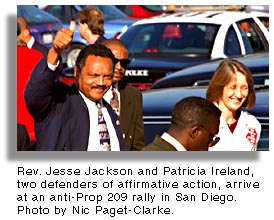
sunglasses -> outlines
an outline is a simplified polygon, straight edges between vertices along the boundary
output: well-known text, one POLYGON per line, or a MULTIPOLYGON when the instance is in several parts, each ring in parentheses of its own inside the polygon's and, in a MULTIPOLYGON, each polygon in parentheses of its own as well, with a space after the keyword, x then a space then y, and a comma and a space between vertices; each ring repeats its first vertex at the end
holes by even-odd
POLYGON ((219 138, 218 136, 211 133, 208 129, 201 125, 198 125, 205 130, 210 134, 212 141, 211 140, 212 146, 213 146, 217 144, 220 140, 220 136, 219 138))
POLYGON ((116 57, 116 63, 120 62, 120 64, 123 68, 127 68, 131 61, 128 59, 117 59, 116 57))

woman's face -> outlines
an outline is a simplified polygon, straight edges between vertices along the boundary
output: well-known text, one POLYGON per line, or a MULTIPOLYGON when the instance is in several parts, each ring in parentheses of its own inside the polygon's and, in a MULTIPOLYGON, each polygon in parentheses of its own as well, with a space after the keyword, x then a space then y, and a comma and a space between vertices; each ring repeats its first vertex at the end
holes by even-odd
POLYGON ((228 84, 223 88, 223 92, 222 96, 219 101, 219 106, 221 106, 226 109, 233 112, 239 109, 243 104, 247 97, 249 93, 248 84, 246 80, 246 76, 244 75, 240 72, 236 72, 231 78, 228 84))

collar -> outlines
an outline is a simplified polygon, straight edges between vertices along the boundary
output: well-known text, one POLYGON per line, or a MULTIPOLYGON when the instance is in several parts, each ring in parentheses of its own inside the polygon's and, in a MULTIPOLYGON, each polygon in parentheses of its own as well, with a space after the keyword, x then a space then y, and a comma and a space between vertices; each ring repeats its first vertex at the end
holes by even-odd
MULTIPOLYGON (((98 103, 89 99, 79 90, 79 93, 82 97, 86 104, 89 104, 87 103, 91 104, 92 102, 92 105, 96 106, 96 103, 98 103)), ((102 99, 97 102, 100 102, 101 106, 103 106, 102 99)))
POLYGON ((112 84, 112 89, 114 89, 118 90, 118 82, 112 84))
POLYGON ((165 140, 175 147, 177 150, 178 151, 187 151, 182 144, 177 141, 176 139, 166 132, 164 132, 161 137, 161 138, 165 140))
POLYGON ((28 41, 27 46, 30 50, 32 48, 35 41, 34 37, 32 36, 31 35, 31 39, 28 41))

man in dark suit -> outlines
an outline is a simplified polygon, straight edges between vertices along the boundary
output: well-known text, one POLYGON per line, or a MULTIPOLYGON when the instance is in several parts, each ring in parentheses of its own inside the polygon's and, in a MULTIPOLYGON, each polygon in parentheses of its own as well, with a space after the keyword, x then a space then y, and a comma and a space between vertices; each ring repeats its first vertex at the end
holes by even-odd
POLYGON ((72 41, 76 25, 73 20, 69 29, 62 28, 57 34, 54 39, 52 48, 49 51, 47 56, 41 59, 34 69, 25 89, 25 98, 27 107, 34 119, 37 142, 36 146, 38 150, 85 150, 98 151, 103 149, 100 143, 102 137, 110 141, 111 151, 117 151, 124 150, 124 144, 120 124, 117 116, 109 104, 102 100, 103 96, 110 87, 112 83, 112 77, 116 60, 111 51, 106 47, 102 45, 90 45, 84 48, 77 57, 74 73, 76 83, 71 86, 56 82, 56 76, 58 73, 59 58, 63 50, 68 48, 72 41), (98 116, 99 110, 103 113, 103 117, 106 121, 106 125, 98 124, 98 116), (102 128, 107 128, 109 135, 100 133, 102 128), (100 105, 99 109, 96 108, 100 105))
POLYGON ((123 80, 127 66, 130 62, 128 58, 128 51, 125 45, 120 40, 116 39, 109 39, 102 42, 103 45, 107 46, 111 50, 115 57, 118 61, 115 66, 112 88, 103 96, 111 105, 114 97, 113 92, 117 92, 117 97, 118 105, 114 109, 120 117, 121 125, 123 133, 125 144, 126 150, 130 151, 137 150, 141 150, 145 145, 144 129, 142 113, 142 95, 140 91, 130 86, 126 83, 123 80))
POLYGON ((27 47, 30 48, 40 51, 43 55, 46 55, 48 52, 48 48, 36 41, 32 35, 31 34, 28 23, 27 22, 24 17, 18 16, 17 17, 17 38, 21 40, 26 43, 27 47))
POLYGON ((217 136, 219 129, 219 125, 221 112, 213 103, 206 100, 204 98, 191 96, 183 99, 176 104, 173 109, 172 114, 171 124, 169 130, 160 136, 156 136, 152 143, 143 148, 143 151, 208 151, 208 148, 213 146, 220 140, 217 136))

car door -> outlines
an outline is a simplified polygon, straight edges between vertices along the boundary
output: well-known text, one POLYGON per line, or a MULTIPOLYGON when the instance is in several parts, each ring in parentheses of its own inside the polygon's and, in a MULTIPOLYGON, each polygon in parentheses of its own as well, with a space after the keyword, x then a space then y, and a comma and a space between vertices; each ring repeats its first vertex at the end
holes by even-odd
POLYGON ((269 17, 265 17, 261 16, 262 17, 259 16, 258 18, 266 28, 269 32, 269 17))
POLYGON ((254 53, 262 52, 266 52, 269 51, 269 45, 265 35, 264 34, 261 29, 258 25, 254 20, 255 19, 251 18, 249 19, 241 20, 236 23, 239 30, 241 34, 242 40, 243 40, 246 51, 247 54, 254 53))

